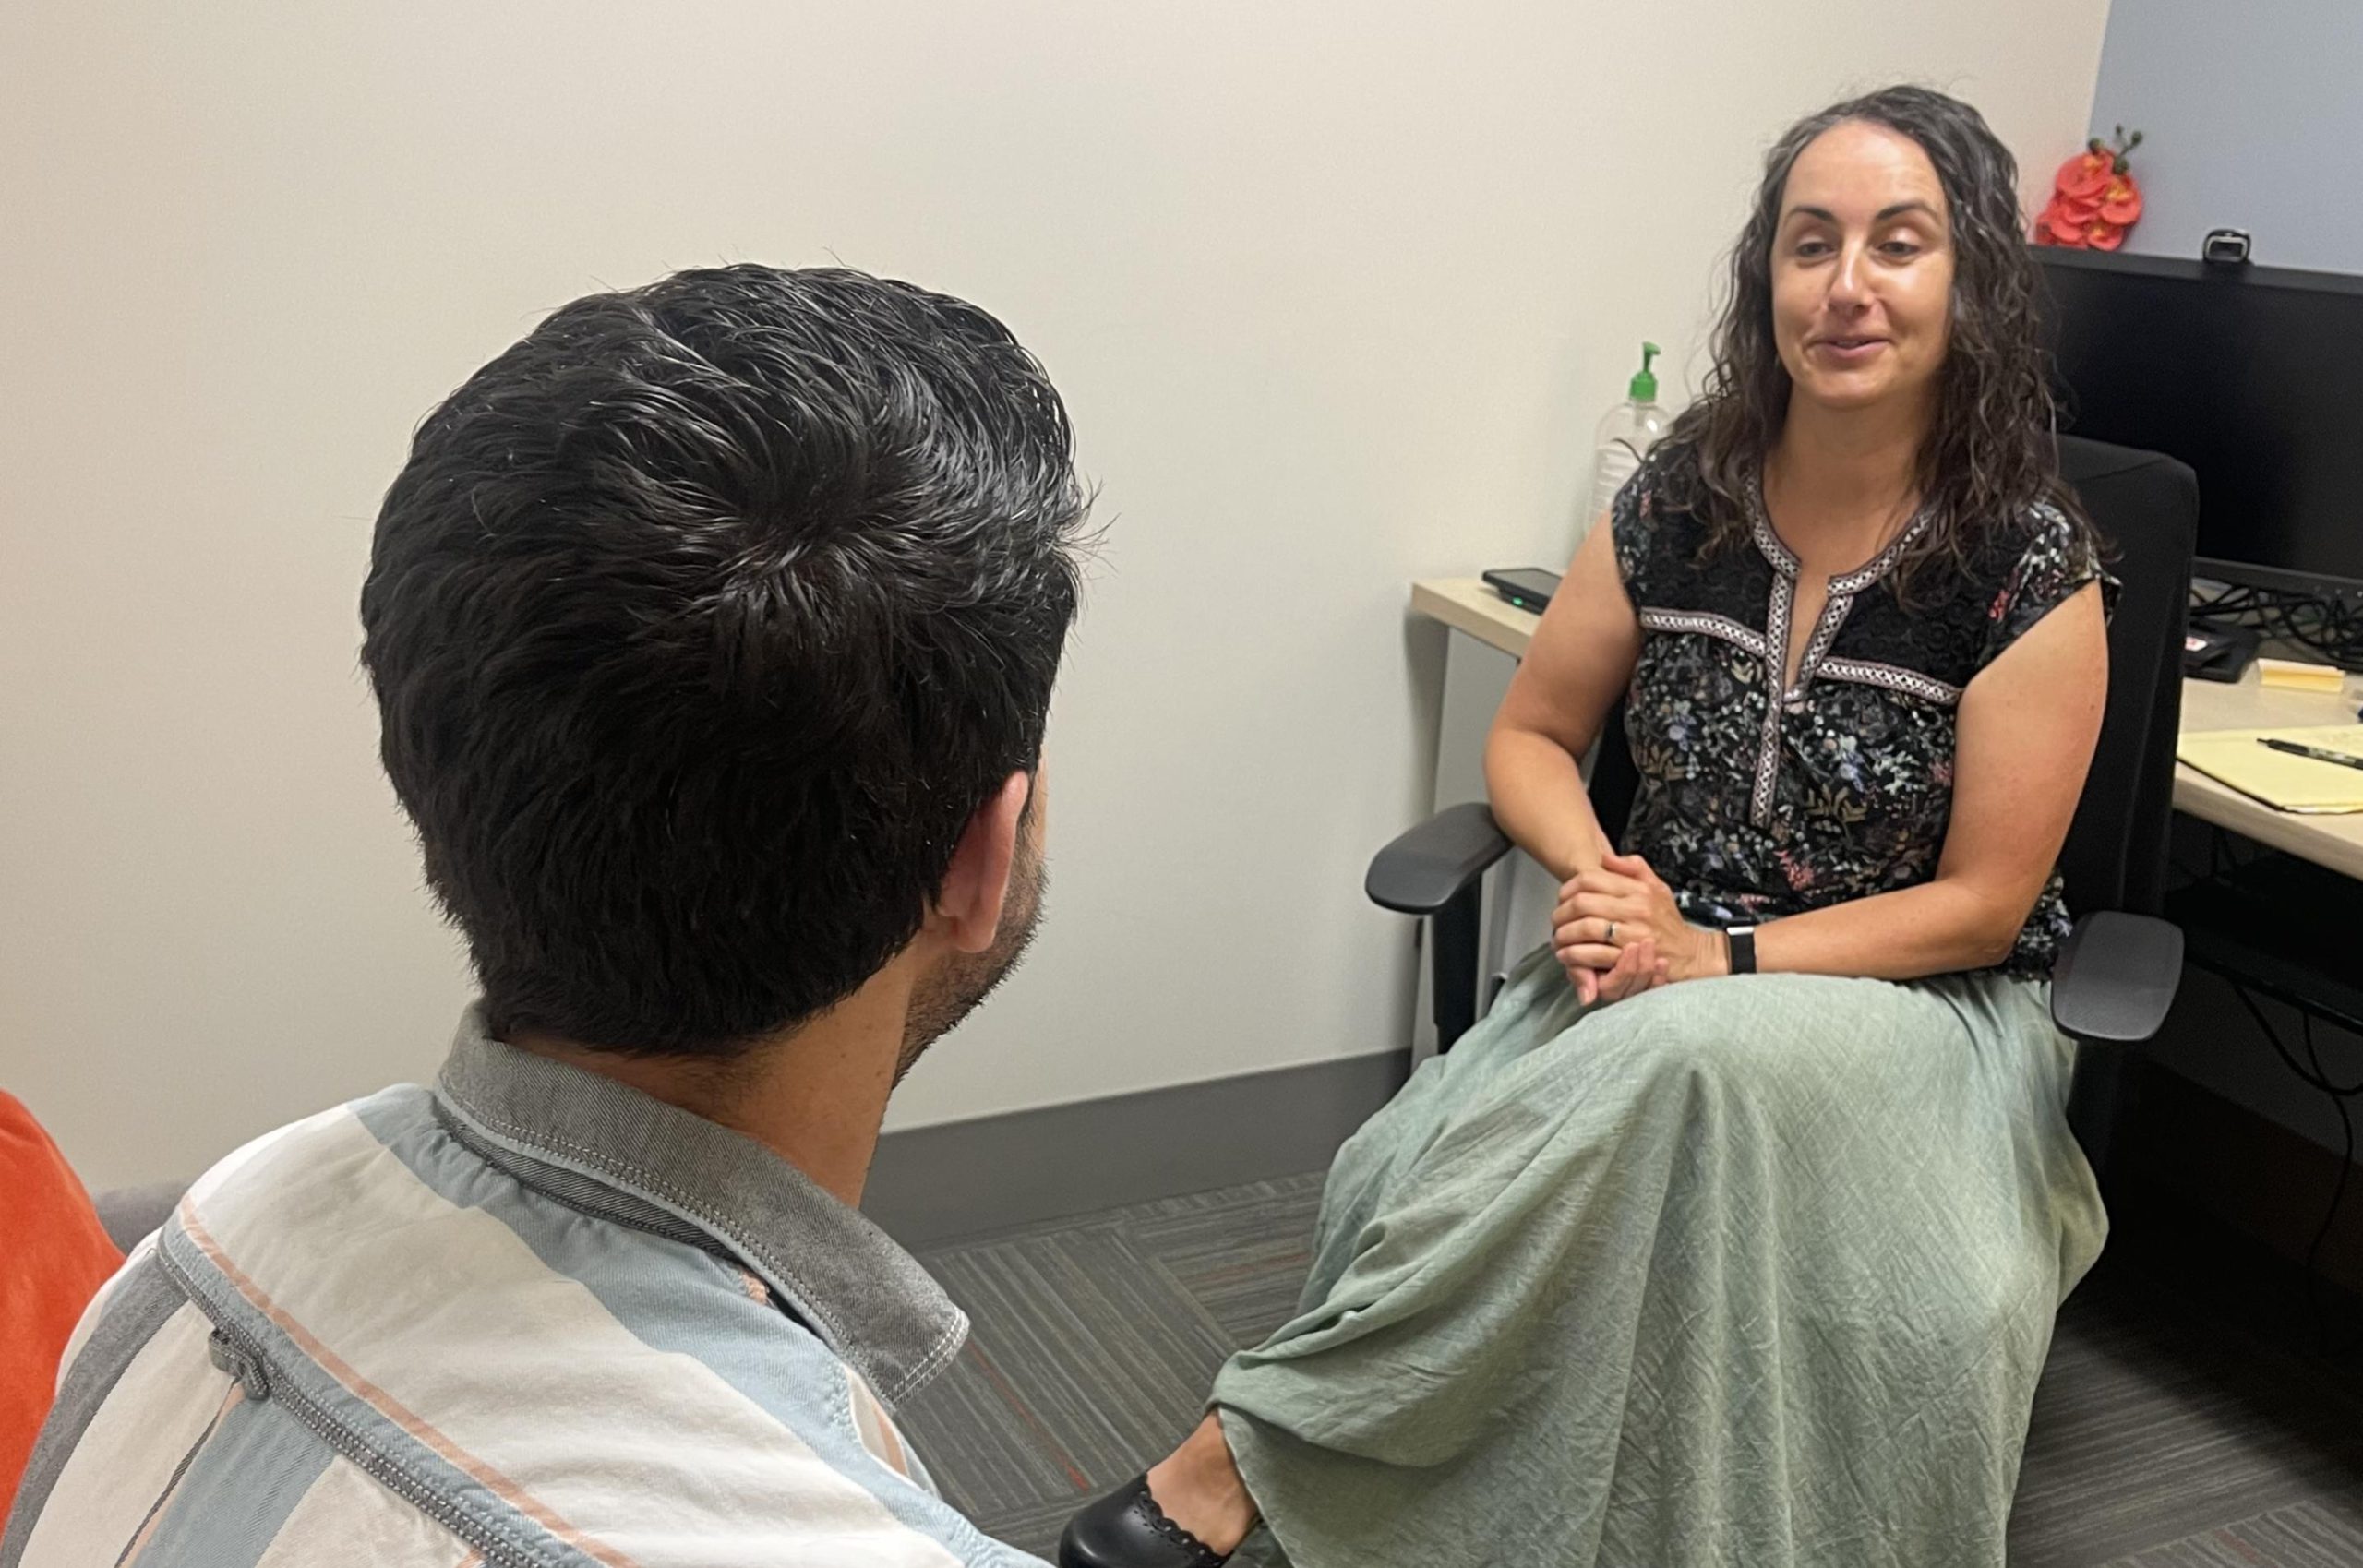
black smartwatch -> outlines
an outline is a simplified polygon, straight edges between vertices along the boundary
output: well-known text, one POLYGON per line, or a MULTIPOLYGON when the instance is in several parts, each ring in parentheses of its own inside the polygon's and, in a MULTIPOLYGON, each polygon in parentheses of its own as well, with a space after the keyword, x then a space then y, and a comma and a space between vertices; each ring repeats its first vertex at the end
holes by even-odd
POLYGON ((1757 973, 1756 940, 1757 928, 1753 926, 1727 928, 1725 932, 1729 953, 1729 971, 1733 976, 1757 973))

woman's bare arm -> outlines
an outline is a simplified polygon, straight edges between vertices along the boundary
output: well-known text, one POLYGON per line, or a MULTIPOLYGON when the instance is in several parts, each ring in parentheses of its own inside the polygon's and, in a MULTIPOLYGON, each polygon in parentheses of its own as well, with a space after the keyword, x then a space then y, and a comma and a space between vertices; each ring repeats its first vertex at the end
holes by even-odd
POLYGON ((1493 814, 1510 838, 1563 881, 1598 865, 1608 847, 1579 774, 1578 761, 1598 737, 1606 717, 1629 684, 1642 640, 1637 615, 1625 592, 1614 557, 1611 528, 1603 520, 1581 545, 1514 676, 1490 732, 1483 761, 1493 814))

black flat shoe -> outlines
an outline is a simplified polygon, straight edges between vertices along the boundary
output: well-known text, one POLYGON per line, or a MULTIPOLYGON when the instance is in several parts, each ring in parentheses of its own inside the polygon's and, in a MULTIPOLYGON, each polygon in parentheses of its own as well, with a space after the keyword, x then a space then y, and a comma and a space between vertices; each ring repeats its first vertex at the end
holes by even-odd
POLYGON ((1145 1475, 1084 1508, 1069 1521, 1059 1543, 1058 1568, 1220 1568, 1229 1555, 1215 1553, 1193 1535, 1170 1519, 1152 1499, 1145 1475))

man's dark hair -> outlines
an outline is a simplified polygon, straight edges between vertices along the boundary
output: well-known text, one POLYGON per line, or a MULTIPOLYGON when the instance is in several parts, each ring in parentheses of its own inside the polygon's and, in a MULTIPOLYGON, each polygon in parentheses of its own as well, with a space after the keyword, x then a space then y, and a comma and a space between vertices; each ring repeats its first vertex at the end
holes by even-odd
POLYGON ((466 938, 496 1033, 527 1028, 618 1051, 725 1057, 843 1000, 915 936, 967 822, 1011 772, 1038 765, 1051 687, 1076 603, 1084 513, 1064 409, 1038 364, 993 317, 961 301, 852 271, 739 266, 680 273, 643 288, 576 300, 479 371, 426 418, 382 505, 363 599, 364 658, 381 706, 383 763, 420 836, 428 884, 466 938))

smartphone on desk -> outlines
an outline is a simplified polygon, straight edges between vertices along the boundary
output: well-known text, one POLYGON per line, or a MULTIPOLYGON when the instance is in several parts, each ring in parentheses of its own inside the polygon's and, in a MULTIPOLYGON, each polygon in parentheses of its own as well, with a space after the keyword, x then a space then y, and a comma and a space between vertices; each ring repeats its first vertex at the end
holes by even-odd
POLYGON ((1481 580, 1512 605, 1539 615, 1544 610, 1562 581, 1561 574, 1531 568, 1491 569, 1481 573, 1481 580))

